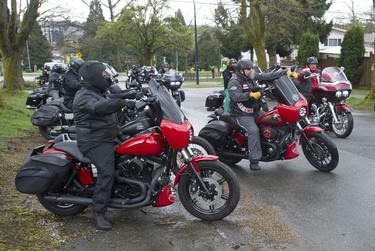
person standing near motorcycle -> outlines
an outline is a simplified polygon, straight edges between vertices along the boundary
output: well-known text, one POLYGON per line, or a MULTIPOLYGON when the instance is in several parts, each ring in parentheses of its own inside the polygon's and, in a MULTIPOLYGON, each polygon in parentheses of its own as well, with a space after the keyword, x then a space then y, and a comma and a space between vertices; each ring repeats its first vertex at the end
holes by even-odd
POLYGON ((251 60, 247 59, 241 59, 237 64, 235 73, 230 80, 228 86, 230 101, 229 112, 232 117, 234 117, 238 125, 247 133, 250 165, 250 170, 255 171, 259 171, 260 169, 259 162, 262 156, 262 152, 260 140, 259 129, 256 123, 256 117, 260 108, 258 100, 260 99, 261 95, 260 90, 256 85, 256 80, 270 80, 275 79, 285 74, 286 70, 279 71, 263 74, 254 72, 253 68, 254 66, 251 60))
POLYGON ((134 109, 136 102, 118 98, 108 99, 106 95, 110 84, 104 64, 97 61, 88 61, 83 63, 79 71, 82 87, 77 93, 74 99, 73 105, 73 109, 76 126, 77 144, 81 152, 92 161, 98 170, 97 180, 94 191, 92 209, 93 213, 92 220, 96 228, 103 230, 109 230, 113 227, 110 222, 106 220, 105 213, 110 200, 115 173, 115 148, 117 144, 116 138, 119 134, 116 112, 125 107, 129 109, 134 109))
POLYGON ((231 58, 228 63, 227 67, 226 68, 222 73, 223 78, 224 82, 224 89, 227 89, 229 81, 230 80, 232 76, 235 71, 236 66, 237 64, 237 60, 233 58, 231 58))
POLYGON ((63 83, 64 95, 64 99, 63 103, 67 108, 72 109, 73 105, 73 101, 76 94, 78 90, 80 90, 82 86, 79 80, 78 75, 79 70, 81 66, 84 62, 82 59, 78 58, 71 58, 70 62, 69 63, 69 69, 65 74, 63 83))
POLYGON ((310 78, 311 74, 313 74, 320 73, 320 69, 318 69, 318 61, 316 57, 312 56, 307 59, 307 61, 306 68, 302 69, 299 73, 299 75, 297 79, 298 81, 296 85, 301 94, 303 94, 305 97, 310 106, 313 97, 312 92, 312 90, 318 86, 319 81, 317 76, 311 77, 310 78))

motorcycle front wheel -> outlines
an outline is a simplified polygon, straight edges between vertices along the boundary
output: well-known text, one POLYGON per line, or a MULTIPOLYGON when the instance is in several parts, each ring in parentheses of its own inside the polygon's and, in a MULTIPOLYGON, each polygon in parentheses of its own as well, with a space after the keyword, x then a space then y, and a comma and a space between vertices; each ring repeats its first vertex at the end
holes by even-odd
MULTIPOLYGON (((213 147, 208 141, 203 138, 198 136, 194 136, 191 143, 189 143, 189 146, 193 153, 194 157, 202 155, 216 155, 216 153, 213 147)), ((182 165, 184 162, 181 152, 176 152, 174 157, 173 155, 173 158, 174 162, 172 168, 172 172, 177 175, 178 170, 182 165)))
POLYGON ((351 112, 340 112, 342 113, 337 113, 336 116, 338 120, 339 123, 335 124, 334 121, 333 117, 332 120, 332 130, 335 135, 340 138, 344 138, 348 137, 351 133, 353 129, 354 125, 354 121, 351 112))
POLYGON ((181 203, 190 214, 202 220, 208 221, 219 220, 229 215, 236 207, 239 201, 240 195, 240 189, 238 181, 234 172, 226 165, 218 160, 212 161, 199 161, 197 164, 200 170, 200 175, 208 190, 208 195, 199 187, 195 177, 192 174, 189 169, 186 169, 184 173, 182 173, 178 186, 178 193, 181 203))
POLYGON ((68 203, 51 202, 44 199, 44 195, 40 194, 38 195, 37 196, 38 200, 42 205, 43 207, 52 213, 56 215, 63 216, 72 216, 76 215, 80 213, 88 207, 85 205, 79 205, 68 203))
POLYGON ((310 132, 307 138, 302 135, 302 146, 303 152, 308 161, 316 168, 320 171, 325 172, 329 172, 335 169, 338 165, 339 157, 338 151, 336 146, 333 142, 332 139, 323 133, 316 133, 310 132))

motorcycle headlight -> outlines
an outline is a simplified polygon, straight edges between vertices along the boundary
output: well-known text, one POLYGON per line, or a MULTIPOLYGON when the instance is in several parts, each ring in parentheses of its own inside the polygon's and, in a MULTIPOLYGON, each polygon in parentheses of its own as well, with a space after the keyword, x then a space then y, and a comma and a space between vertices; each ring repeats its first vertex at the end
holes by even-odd
POLYGON ((180 82, 175 82, 175 85, 178 86, 180 85, 180 82))
POLYGON ((341 98, 343 94, 342 91, 337 91, 335 95, 337 98, 341 98))
POLYGON ((349 95, 349 91, 347 90, 345 90, 341 93, 343 93, 343 97, 348 97, 349 95))
POLYGON ((171 82, 171 86, 175 86, 175 82, 171 82))
POLYGON ((301 117, 305 117, 307 113, 307 111, 306 107, 301 107, 299 111, 300 118, 301 117))

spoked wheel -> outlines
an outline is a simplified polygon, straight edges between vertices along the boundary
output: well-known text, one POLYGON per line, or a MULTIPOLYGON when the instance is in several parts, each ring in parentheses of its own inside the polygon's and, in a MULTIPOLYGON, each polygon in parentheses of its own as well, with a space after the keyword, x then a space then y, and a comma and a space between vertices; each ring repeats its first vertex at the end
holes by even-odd
MULTIPOLYGON (((194 136, 192 142, 188 144, 193 153, 194 157, 202 155, 216 155, 216 153, 214 149, 210 143, 206 140, 203 138, 198 136, 194 136)), ((181 152, 176 152, 176 155, 172 158, 176 161, 173 165, 172 170, 174 174, 177 174, 178 170, 182 165, 184 162, 181 152)))
POLYGON ((208 190, 208 195, 199 186, 195 178, 187 168, 181 176, 178 186, 178 194, 182 204, 189 213, 198 218, 209 221, 222 219, 231 213, 237 206, 240 196, 240 187, 234 172, 222 162, 217 160, 213 161, 199 161, 197 164, 200 170, 200 175, 208 190))
POLYGON ((44 198, 44 194, 38 194, 37 197, 39 201, 43 206, 45 208, 49 211, 57 215, 62 216, 73 216, 78 214, 87 208, 87 206, 85 205, 79 205, 68 203, 63 203, 46 201, 44 198))
POLYGON ((337 113, 336 115, 339 123, 335 124, 333 118, 332 119, 332 129, 335 135, 340 138, 345 138, 350 135, 352 131, 354 126, 354 122, 352 114, 349 112, 343 112, 341 113, 337 113))
POLYGON ((329 172, 335 169, 337 166, 339 159, 338 151, 336 146, 333 142, 328 136, 323 133, 309 133, 309 139, 303 136, 302 139, 302 146, 304 154, 309 162, 316 168, 320 171, 325 172, 329 172))

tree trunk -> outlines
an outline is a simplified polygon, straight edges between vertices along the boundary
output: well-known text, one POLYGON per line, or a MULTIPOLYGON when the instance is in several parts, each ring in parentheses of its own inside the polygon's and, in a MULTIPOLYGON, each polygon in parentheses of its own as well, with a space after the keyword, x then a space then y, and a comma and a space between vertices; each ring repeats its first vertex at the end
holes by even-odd
POLYGON ((277 64, 277 56, 276 49, 271 49, 273 50, 269 51, 268 56, 269 54, 269 66, 272 66, 277 64))
POLYGON ((22 67, 21 63, 22 61, 23 49, 19 49, 14 51, 10 54, 6 56, 5 55, 3 56, 4 76, 4 84, 3 88, 5 88, 7 92, 8 91, 21 91, 24 84, 24 80, 22 74, 22 67))
POLYGON ((370 91, 366 97, 364 98, 367 100, 375 100, 375 64, 373 64, 371 68, 372 75, 371 78, 371 86, 370 91))

